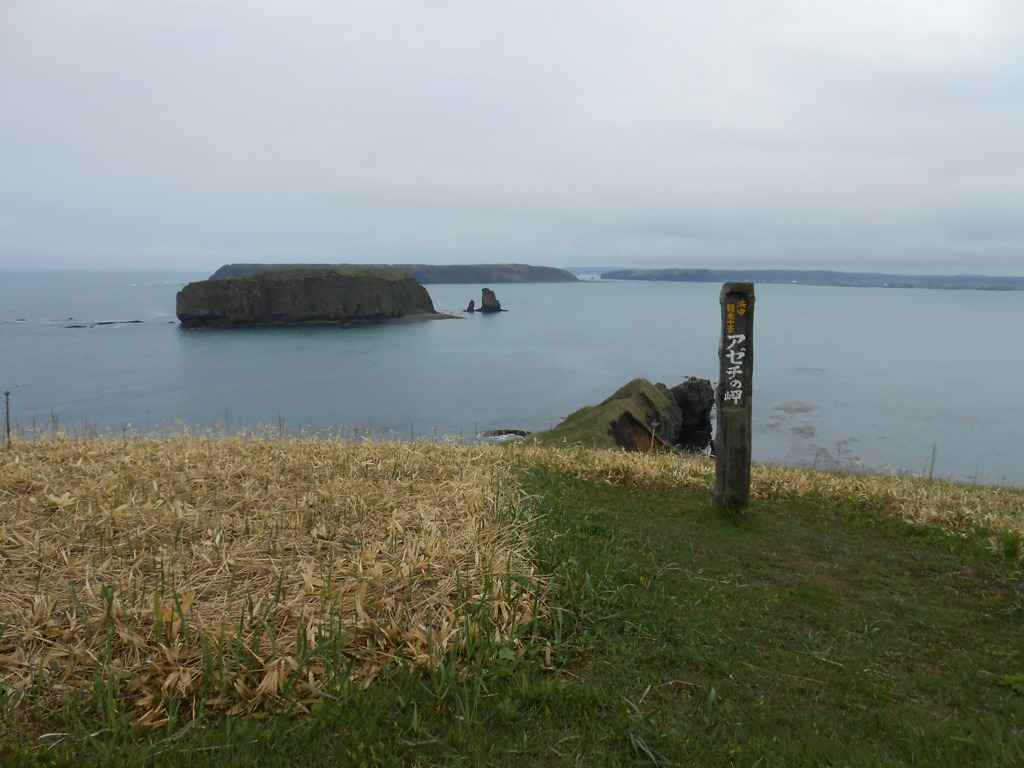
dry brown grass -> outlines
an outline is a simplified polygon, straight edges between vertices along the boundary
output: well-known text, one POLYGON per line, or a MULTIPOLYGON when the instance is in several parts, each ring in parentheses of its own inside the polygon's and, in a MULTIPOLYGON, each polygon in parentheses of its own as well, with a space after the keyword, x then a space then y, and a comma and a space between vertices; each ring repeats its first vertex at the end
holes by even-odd
MULTIPOLYGON (((55 710, 77 695, 131 698, 139 727, 162 724, 173 702, 239 712, 273 704, 285 697, 300 707, 355 679, 367 685, 383 666, 397 659, 429 665, 447 654, 469 654, 482 640, 513 646, 544 607, 545 582, 531 567, 517 467, 530 466, 568 472, 590 481, 640 487, 654 485, 709 490, 715 473, 713 460, 590 449, 245 439, 184 436, 172 438, 43 438, 0 449, 0 697, 11 708, 31 703, 40 711, 55 710)), ((812 497, 828 503, 862 505, 919 523, 966 530, 981 526, 997 534, 1024 534, 1024 492, 899 477, 843 474, 758 465, 753 472, 754 499, 812 497)))
POLYGON ((494 641, 509 642, 538 612, 535 584, 522 526, 513 524, 521 494, 501 448, 367 442, 355 444, 294 440, 276 442, 233 438, 184 437, 169 439, 40 439, 0 450, 0 685, 12 703, 54 704, 81 690, 134 698, 140 727, 161 724, 173 699, 239 711, 273 702, 288 685, 309 700, 337 689, 341 676, 370 681, 382 666, 398 658, 425 664, 445 652, 464 653, 480 626, 469 617, 485 604, 494 641))

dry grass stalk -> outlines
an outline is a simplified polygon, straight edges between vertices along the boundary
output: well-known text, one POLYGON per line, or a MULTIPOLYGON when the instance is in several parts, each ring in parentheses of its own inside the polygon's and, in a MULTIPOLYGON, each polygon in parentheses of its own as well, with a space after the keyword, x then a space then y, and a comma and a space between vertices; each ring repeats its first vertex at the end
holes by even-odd
POLYGON ((470 618, 484 604, 494 641, 511 643, 541 608, 521 525, 513 525, 521 495, 501 448, 424 444, 279 441, 182 437, 171 439, 44 439, 16 443, 0 462, 0 687, 10 703, 58 701, 90 689, 135 699, 139 726, 160 725, 172 700, 241 711, 277 700, 287 688, 300 699, 313 700, 336 689, 350 674, 366 682, 396 657, 427 664, 445 652, 463 653, 480 626, 470 618))
POLYGON ((652 484, 668 485, 672 487, 710 486, 714 479, 715 465, 713 459, 676 453, 668 454, 633 452, 616 449, 596 449, 574 446, 557 449, 521 444, 510 446, 525 462, 570 473, 585 480, 610 484, 641 487, 652 484))

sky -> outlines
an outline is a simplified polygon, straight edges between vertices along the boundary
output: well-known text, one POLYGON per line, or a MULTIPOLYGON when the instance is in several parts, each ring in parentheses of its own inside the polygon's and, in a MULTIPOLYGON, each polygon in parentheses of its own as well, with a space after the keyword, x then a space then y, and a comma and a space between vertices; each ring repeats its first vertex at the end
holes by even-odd
POLYGON ((798 268, 905 273, 1024 275, 1024 2, 1015 0, 313 0, 0 0, 0 268, 202 270, 233 262, 459 263, 515 262, 564 267, 798 268))

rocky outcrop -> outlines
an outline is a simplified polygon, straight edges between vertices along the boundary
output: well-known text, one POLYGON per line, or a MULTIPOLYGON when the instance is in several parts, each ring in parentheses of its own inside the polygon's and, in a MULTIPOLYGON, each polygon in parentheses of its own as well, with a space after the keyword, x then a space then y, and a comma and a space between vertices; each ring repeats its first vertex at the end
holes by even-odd
POLYGON ((476 309, 474 300, 470 300, 469 304, 465 312, 470 313, 475 312, 494 313, 506 311, 501 306, 493 290, 486 288, 482 288, 482 298, 480 307, 476 309))
POLYGON ((342 325, 389 320, 415 315, 434 315, 435 311, 429 293, 410 275, 397 271, 325 270, 289 270, 263 273, 239 278, 200 281, 186 285, 177 295, 177 315, 184 328, 220 328, 319 325, 342 325))
POLYGON ((479 311, 484 312, 502 312, 502 307, 493 290, 487 288, 483 288, 481 306, 479 311))
POLYGON ((671 389, 660 383, 654 384, 645 379, 635 379, 598 405, 585 407, 572 414, 554 429, 537 434, 534 439, 544 444, 580 444, 592 447, 606 448, 619 447, 631 451, 654 452, 669 452, 675 450, 702 452, 708 448, 711 439, 710 416, 714 403, 714 391, 709 380, 691 378, 671 389))
POLYGON ((675 444, 686 451, 702 452, 710 445, 712 436, 712 424, 710 415, 715 403, 715 391, 709 380, 691 377, 670 390, 680 409, 681 424, 675 444))

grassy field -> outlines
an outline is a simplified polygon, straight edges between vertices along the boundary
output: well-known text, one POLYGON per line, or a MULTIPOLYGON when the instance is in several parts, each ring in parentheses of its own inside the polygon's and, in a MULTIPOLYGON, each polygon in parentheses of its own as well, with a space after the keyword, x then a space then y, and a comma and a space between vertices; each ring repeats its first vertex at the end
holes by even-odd
POLYGON ((0 765, 466 765, 1007 766, 1024 764, 1024 492, 922 480, 756 467, 751 508, 723 514, 710 508, 713 466, 708 460, 580 449, 187 437, 19 440, 0 452, 0 765))

